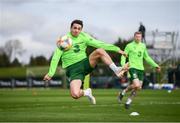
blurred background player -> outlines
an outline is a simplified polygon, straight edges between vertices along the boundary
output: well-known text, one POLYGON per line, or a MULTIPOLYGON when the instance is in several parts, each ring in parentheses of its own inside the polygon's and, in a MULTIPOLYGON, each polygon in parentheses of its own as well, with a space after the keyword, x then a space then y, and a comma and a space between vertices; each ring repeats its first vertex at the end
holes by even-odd
MULTIPOLYGON (((136 94, 138 89, 139 91, 142 87, 144 75, 144 71, 143 60, 144 58, 147 62, 147 63, 156 68, 157 71, 160 72, 160 68, 158 64, 156 64, 153 60, 148 54, 146 47, 144 43, 142 43, 142 33, 140 32, 135 32, 134 35, 134 40, 125 47, 125 52, 128 56, 129 67, 130 79, 131 82, 130 85, 121 92, 119 92, 118 100, 120 104, 121 103, 124 95, 129 91, 131 91, 131 93, 127 100, 125 104, 125 108, 127 109, 129 108, 132 101, 132 99, 136 94)), ((124 65, 126 61, 126 57, 122 56, 121 59, 121 63, 122 67, 124 65)))
MULTIPOLYGON (((66 69, 66 74, 70 83, 70 93, 72 97, 72 98, 77 99, 83 96, 87 96, 92 104, 96 104, 96 102, 95 98, 92 94, 92 90, 89 88, 83 90, 81 87, 85 77, 85 75, 89 74, 95 68, 97 64, 100 60, 104 63, 110 67, 117 76, 121 76, 126 68, 126 64, 124 69, 116 66, 110 57, 105 51, 106 50, 113 51, 121 54, 126 56, 126 54, 118 47, 111 44, 107 44, 101 41, 95 39, 86 33, 82 32, 83 24, 84 23, 80 20, 73 20, 71 24, 69 33, 67 33, 67 36, 71 38, 73 42, 73 47, 66 51, 60 50, 62 49, 56 48, 56 49, 51 60, 49 71, 46 75, 45 75, 43 80, 48 81, 52 78, 56 70, 59 61, 61 58, 62 63, 62 67, 66 69), (94 51, 87 57, 86 50, 87 46, 91 46, 97 48, 99 48, 94 51)), ((61 41, 60 39, 57 43, 58 46, 61 41)))
POLYGON ((142 33, 142 40, 145 44, 146 42, 145 36, 146 30, 146 29, 142 22, 140 22, 139 30, 138 31, 142 33))

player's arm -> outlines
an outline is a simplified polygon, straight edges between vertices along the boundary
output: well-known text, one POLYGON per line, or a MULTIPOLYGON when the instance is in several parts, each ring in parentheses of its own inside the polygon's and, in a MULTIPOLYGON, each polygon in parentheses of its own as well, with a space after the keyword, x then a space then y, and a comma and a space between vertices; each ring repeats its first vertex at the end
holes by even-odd
POLYGON ((51 80, 51 79, 55 73, 59 62, 60 58, 62 54, 62 51, 58 48, 56 48, 56 49, 51 60, 50 67, 49 68, 49 72, 45 75, 43 80, 47 81, 51 80))
MULTIPOLYGON (((121 66, 124 66, 126 64, 126 60, 127 56, 126 58, 123 54, 121 57, 121 66)), ((124 51, 128 56, 129 51, 129 47, 127 46, 126 46, 124 51)))
POLYGON ((86 40, 87 45, 97 48, 103 48, 105 50, 109 51, 113 51, 121 54, 125 56, 126 56, 125 52, 123 51, 118 47, 114 45, 106 43, 102 41, 95 39, 89 35, 85 33, 84 33, 86 40))
POLYGON ((119 75, 121 76, 119 77, 123 77, 125 72, 127 72, 129 68, 129 63, 126 63, 126 60, 128 52, 127 48, 126 46, 124 53, 125 51, 126 56, 122 55, 121 58, 120 63, 122 67, 122 69, 119 75))
POLYGON ((144 57, 144 58, 147 62, 147 63, 156 68, 156 69, 159 73, 161 69, 159 65, 156 63, 155 62, 149 55, 145 46, 144 57))

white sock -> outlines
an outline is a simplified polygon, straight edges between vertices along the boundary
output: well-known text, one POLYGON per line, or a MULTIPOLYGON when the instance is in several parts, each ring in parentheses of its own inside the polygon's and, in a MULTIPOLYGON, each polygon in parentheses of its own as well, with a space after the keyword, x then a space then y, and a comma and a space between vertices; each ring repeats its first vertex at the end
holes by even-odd
POLYGON ((119 68, 113 63, 108 66, 116 73, 118 72, 119 68))
POLYGON ((130 104, 132 101, 132 99, 130 98, 128 98, 126 104, 130 104))
POLYGON ((85 96, 90 96, 90 94, 89 89, 85 89, 84 91, 83 89, 84 95, 85 96))
POLYGON ((124 95, 126 95, 124 94, 126 93, 124 89, 121 94, 124 95))

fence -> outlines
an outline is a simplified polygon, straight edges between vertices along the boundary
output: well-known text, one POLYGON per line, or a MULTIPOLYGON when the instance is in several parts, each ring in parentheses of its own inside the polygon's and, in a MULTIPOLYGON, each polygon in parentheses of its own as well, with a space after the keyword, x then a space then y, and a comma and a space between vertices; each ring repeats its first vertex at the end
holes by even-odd
MULTIPOLYGON (((8 77, 6 74, 4 78, 0 75, 0 88, 13 88, 24 87, 28 88, 35 87, 45 87, 43 88, 50 87, 56 87, 65 88, 69 87, 69 83, 66 82, 66 78, 65 71, 60 68, 56 71, 56 73, 52 80, 48 82, 49 83, 43 81, 43 77, 46 73, 48 71, 48 67, 33 67, 31 68, 27 68, 25 72, 26 72, 25 76, 20 75, 16 76, 14 76, 16 75, 11 73, 11 76, 8 77)), ((127 86, 129 81, 128 76, 124 76, 126 77, 120 79, 116 77, 113 73, 107 66, 100 64, 97 69, 95 69, 91 75, 90 84, 91 88, 123 88, 127 86)), ((149 85, 154 84, 161 84, 170 83, 176 86, 180 87, 180 65, 177 65, 179 66, 173 68, 166 65, 162 67, 162 72, 160 73, 156 73, 155 70, 150 67, 146 67, 146 68, 143 86, 145 88, 149 88, 149 85)), ((1 75, 2 70, 5 71, 8 71, 4 69, 0 69, 0 73, 1 75)), ((17 72, 21 70, 15 70, 12 72, 17 72)))

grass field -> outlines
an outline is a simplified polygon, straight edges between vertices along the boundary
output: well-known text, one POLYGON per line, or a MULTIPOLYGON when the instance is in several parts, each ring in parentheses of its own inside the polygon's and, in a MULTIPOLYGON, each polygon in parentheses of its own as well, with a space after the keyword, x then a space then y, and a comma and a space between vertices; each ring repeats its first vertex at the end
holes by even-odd
MULTIPOLYGON (((124 108, 124 104, 117 104, 117 94, 118 90, 114 89, 97 89, 93 91, 96 97, 97 101, 97 105, 91 105, 88 101, 86 97, 76 100, 72 99, 69 95, 69 90, 57 89, 0 89, 0 122, 9 122, 13 121, 20 122, 32 122, 36 121, 47 122, 65 121, 80 122, 123 122, 127 121, 131 122, 136 121, 145 121, 160 122, 158 121, 167 122, 171 122, 180 121, 180 90, 175 90, 170 93, 167 92, 167 90, 142 90, 135 99, 129 111, 124 108), (137 112, 141 115, 137 116, 132 116, 128 115, 132 112, 137 112)), ((127 97, 125 97, 124 100, 125 101, 127 97)))

